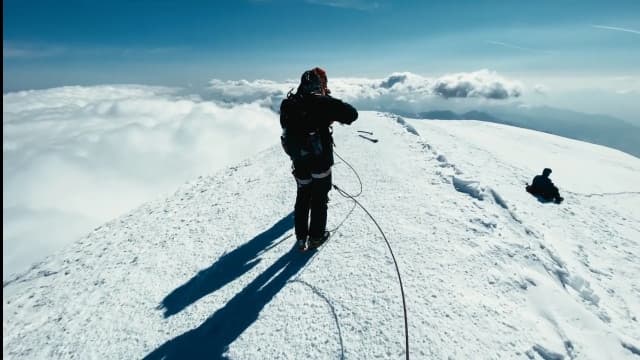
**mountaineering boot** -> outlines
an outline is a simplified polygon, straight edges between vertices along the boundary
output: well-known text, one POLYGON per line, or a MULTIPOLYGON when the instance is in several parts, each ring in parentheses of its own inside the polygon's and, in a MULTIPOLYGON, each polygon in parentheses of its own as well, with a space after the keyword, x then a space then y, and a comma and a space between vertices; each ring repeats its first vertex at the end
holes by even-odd
POLYGON ((297 239, 297 246, 300 251, 306 251, 308 247, 308 242, 306 236, 305 238, 299 239, 297 239))
POLYGON ((317 238, 313 237, 310 237, 309 240, 308 248, 310 249, 314 249, 320 246, 327 241, 330 236, 330 232, 326 230, 322 236, 317 238))

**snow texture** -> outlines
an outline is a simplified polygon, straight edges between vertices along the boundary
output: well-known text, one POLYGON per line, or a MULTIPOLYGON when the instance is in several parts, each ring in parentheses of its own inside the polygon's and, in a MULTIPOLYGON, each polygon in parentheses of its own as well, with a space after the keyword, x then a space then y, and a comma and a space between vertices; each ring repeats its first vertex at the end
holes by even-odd
MULTIPOLYGON (((338 152, 359 172, 364 192, 357 198, 375 217, 391 243, 402 273, 407 299, 410 351, 412 359, 637 359, 639 346, 640 274, 640 160, 618 151, 532 131, 479 122, 425 122, 365 111, 353 126, 334 129, 338 152), (524 184, 545 167, 553 167, 552 177, 566 199, 562 205, 540 203, 524 191, 524 184), (374 143, 357 135, 367 130, 374 143)), ((295 187, 288 160, 277 145, 211 176, 202 176, 180 187, 172 196, 150 202, 98 228, 74 244, 34 265, 30 270, 3 282, 3 357, 8 359, 97 358, 366 359, 402 359, 405 355, 402 301, 391 257, 376 227, 363 211, 354 207, 353 201, 331 191, 328 228, 335 230, 331 239, 316 252, 302 254, 295 250, 292 215, 295 187)), ((333 181, 350 194, 359 190, 357 178, 343 161, 335 163, 333 181)))

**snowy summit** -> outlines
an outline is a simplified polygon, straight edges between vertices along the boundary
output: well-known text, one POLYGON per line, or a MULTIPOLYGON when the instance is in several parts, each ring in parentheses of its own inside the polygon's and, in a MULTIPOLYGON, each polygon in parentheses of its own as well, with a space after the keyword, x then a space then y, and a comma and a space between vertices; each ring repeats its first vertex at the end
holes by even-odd
POLYGON ((315 252, 300 253, 294 245, 292 212, 295 192, 289 161, 278 145, 211 176, 197 178, 168 197, 148 203, 100 227, 72 245, 3 283, 3 357, 9 359, 188 359, 404 359, 408 352, 412 359, 639 359, 640 351, 640 159, 609 148, 510 126, 470 121, 420 121, 377 112, 362 112, 359 120, 350 127, 335 126, 336 151, 344 160, 336 158, 333 182, 349 194, 361 194, 356 198, 374 218, 390 242, 400 269, 406 298, 409 348, 405 346, 403 306, 398 279, 389 250, 372 219, 349 198, 330 191, 328 230, 335 230, 330 240, 315 252), (546 166, 553 169, 552 177, 565 200, 562 204, 542 203, 524 191, 525 185, 546 166))

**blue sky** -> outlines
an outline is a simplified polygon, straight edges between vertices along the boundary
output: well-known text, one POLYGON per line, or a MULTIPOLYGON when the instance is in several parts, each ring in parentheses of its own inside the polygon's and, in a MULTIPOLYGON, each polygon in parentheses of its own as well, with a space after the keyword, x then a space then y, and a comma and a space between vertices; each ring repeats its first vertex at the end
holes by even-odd
POLYGON ((324 66, 332 76, 383 77, 394 71, 409 71, 424 75, 438 75, 486 68, 516 79, 527 81, 548 80, 543 84, 564 93, 579 90, 616 92, 624 96, 640 89, 640 1, 575 1, 571 0, 517 1, 383 1, 338 0, 168 1, 163 0, 111 1, 81 0, 62 1, 44 0, 4 0, 3 5, 3 91, 48 87, 73 84, 128 83, 179 85, 202 83, 210 79, 276 79, 297 78, 302 70, 317 65, 324 66))

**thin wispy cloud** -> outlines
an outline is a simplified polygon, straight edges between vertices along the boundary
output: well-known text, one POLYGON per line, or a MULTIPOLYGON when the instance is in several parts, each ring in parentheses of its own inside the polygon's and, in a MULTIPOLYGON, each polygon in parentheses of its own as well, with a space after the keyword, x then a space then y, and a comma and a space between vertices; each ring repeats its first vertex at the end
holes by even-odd
POLYGON ((549 91, 548 87, 544 85, 540 84, 536 84, 533 88, 534 92, 540 95, 546 95, 549 91))
POLYGON ((25 59, 57 56, 62 54, 67 50, 62 47, 58 46, 28 45, 11 43, 13 42, 3 41, 3 58, 12 59, 10 58, 16 59, 20 58, 25 59))
POLYGON ((632 29, 626 28, 616 27, 600 25, 592 25, 593 29, 594 28, 609 30, 623 32, 631 33, 640 35, 640 31, 632 29))
POLYGON ((529 52, 538 53, 550 53, 550 52, 543 50, 535 49, 521 46, 509 43, 491 40, 486 40, 485 43, 504 47, 512 49, 520 50, 529 52))
POLYGON ((635 89, 623 89, 621 90, 617 90, 616 93, 620 95, 626 95, 638 93, 637 92, 635 89))
POLYGON ((72 47, 55 44, 19 43, 11 41, 3 41, 3 58, 8 59, 25 59, 63 57, 106 56, 145 56, 150 57, 177 54, 189 50, 185 47, 124 47, 100 46, 76 46, 72 47))
POLYGON ((361 10, 372 10, 376 9, 380 7, 380 3, 363 0, 306 0, 307 3, 326 6, 342 8, 361 10))

